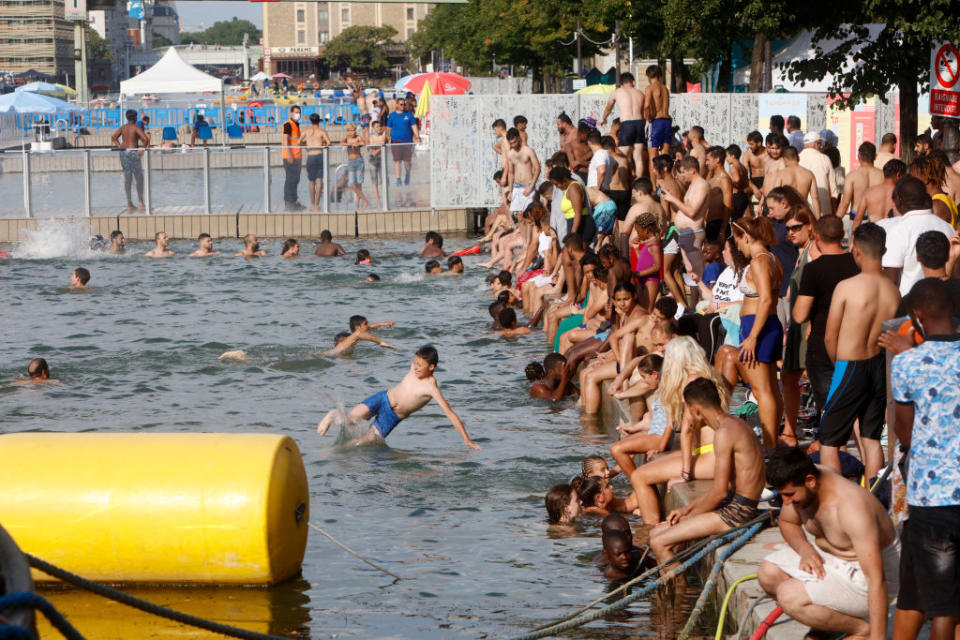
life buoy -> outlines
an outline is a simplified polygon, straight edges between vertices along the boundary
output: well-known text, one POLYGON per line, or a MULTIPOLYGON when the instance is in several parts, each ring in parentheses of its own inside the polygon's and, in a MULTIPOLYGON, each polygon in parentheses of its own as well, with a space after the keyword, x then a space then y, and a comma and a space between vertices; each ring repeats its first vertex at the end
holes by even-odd
POLYGON ((480 254, 482 250, 482 244, 478 244, 471 247, 464 249, 458 251, 450 254, 450 256, 458 256, 475 255, 480 254))

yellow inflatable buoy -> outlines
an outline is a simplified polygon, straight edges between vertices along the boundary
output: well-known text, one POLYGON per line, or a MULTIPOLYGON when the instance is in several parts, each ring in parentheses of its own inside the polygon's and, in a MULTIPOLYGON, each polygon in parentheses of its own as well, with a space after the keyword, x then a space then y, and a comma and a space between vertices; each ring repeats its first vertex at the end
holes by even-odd
MULTIPOLYGON (((0 435, 0 521, 23 551, 90 579, 114 583, 166 583, 275 584, 298 574, 306 547, 309 497, 306 475, 297 445, 290 437, 266 434, 115 433, 30 433, 0 435)), ((49 581, 50 577, 34 572, 34 580, 49 581)))

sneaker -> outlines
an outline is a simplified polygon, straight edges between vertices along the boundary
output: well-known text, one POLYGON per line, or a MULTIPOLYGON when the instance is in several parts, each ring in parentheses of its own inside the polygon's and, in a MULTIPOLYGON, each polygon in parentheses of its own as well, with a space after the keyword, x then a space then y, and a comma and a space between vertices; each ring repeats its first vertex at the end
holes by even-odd
POLYGON ((404 183, 405 185, 409 185, 410 181, 410 174, 408 173, 405 174, 404 183))
POLYGON ((397 186, 401 186, 402 182, 400 178, 397 178, 396 180, 396 184, 397 186))

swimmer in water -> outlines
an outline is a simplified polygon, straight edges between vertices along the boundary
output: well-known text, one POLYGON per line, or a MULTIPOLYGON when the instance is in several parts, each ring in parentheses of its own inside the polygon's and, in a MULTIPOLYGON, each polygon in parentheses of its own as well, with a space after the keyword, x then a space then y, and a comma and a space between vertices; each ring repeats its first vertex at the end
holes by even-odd
POLYGON ((213 243, 211 235, 208 233, 201 233, 198 237, 199 248, 194 252, 189 255, 192 257, 207 257, 220 254, 220 251, 213 251, 213 243))
POLYGON ((364 340, 373 342, 385 348, 394 349, 397 348, 370 333, 371 329, 383 327, 396 327, 395 321, 386 321, 378 323, 370 324, 364 316, 356 315, 350 318, 349 323, 350 331, 341 341, 341 337, 345 334, 338 334, 335 340, 335 347, 324 354, 327 355, 340 355, 352 350, 353 346, 360 340, 364 340))
POLYGON ((73 290, 89 291, 87 284, 89 282, 91 275, 89 271, 85 268, 80 267, 76 269, 71 276, 71 283, 69 288, 73 290))
POLYGON ((617 529, 605 531, 602 536, 603 554, 607 564, 604 574, 605 579, 622 580, 632 577, 639 567, 643 555, 641 551, 634 546, 631 534, 617 529))
POLYGON ((367 277, 365 281, 367 283, 380 282, 381 280, 380 276, 378 274, 372 273, 367 276, 367 277))
POLYGON ((372 265, 372 260, 369 251, 365 249, 361 249, 357 251, 355 265, 372 265))
POLYGON ((582 504, 576 491, 568 484, 557 484, 550 488, 545 497, 545 505, 548 516, 548 524, 554 526, 570 526, 582 512, 582 504))
POLYGON ((60 384, 59 380, 51 378, 48 363, 42 358, 37 358, 28 363, 28 377, 15 380, 9 384, 13 386, 19 386, 35 384, 55 383, 60 384))
POLYGON ((240 251, 234 254, 234 256, 249 259, 255 258, 266 255, 266 251, 261 249, 256 235, 251 233, 244 236, 244 248, 240 251))
POLYGON ((113 254, 125 254, 125 241, 124 234, 119 230, 114 230, 110 235, 111 244, 107 251, 113 254))
POLYGON ((168 249, 169 239, 168 235, 165 232, 161 231, 155 234, 155 240, 156 244, 155 248, 145 253, 145 257, 156 258, 165 258, 174 256, 175 252, 168 249))
POLYGON ((421 257, 428 258, 436 258, 445 257, 448 255, 442 250, 443 240, 441 235, 434 231, 427 231, 425 238, 425 243, 418 253, 421 257))
POLYGON ((315 249, 315 255, 321 257, 333 257, 342 256, 346 253, 344 249, 340 244, 333 242, 333 236, 329 230, 323 230, 320 235, 320 242, 315 249))
POLYGON ((429 260, 425 265, 425 270, 426 274, 431 275, 436 275, 444 273, 440 264, 437 260, 429 260))
POLYGON ((447 271, 443 272, 446 275, 459 275, 464 273, 464 265, 462 259, 458 256, 450 256, 447 261, 447 271))
POLYGON ((509 338, 528 334, 533 331, 527 326, 517 326, 517 318, 515 310, 511 307, 506 307, 500 311, 498 318, 501 328, 497 333, 502 337, 509 338))
POLYGON ((239 350, 232 350, 225 352, 218 357, 219 360, 236 360, 242 362, 248 362, 247 355, 245 351, 237 349, 239 350))
POLYGON ((294 238, 288 238, 284 243, 281 253, 281 258, 287 259, 298 258, 300 254, 300 246, 298 240, 294 238))
MULTIPOLYGON (((398 385, 386 391, 382 391, 368 398, 358 405, 345 416, 346 420, 353 423, 373 417, 374 422, 365 435, 353 443, 359 445, 372 442, 383 441, 400 422, 426 405, 431 399, 435 400, 460 435, 467 446, 480 450, 480 446, 471 440, 462 422, 446 401, 433 374, 438 362, 438 353, 434 347, 427 345, 417 351, 409 371, 398 385)), ((320 435, 324 435, 328 430, 337 416, 343 414, 338 410, 331 410, 319 424, 317 430, 320 435)))

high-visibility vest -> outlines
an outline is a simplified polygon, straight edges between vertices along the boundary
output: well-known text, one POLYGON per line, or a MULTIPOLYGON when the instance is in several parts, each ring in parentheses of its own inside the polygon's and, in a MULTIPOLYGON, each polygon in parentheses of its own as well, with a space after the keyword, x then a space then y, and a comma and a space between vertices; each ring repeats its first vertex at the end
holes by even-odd
POLYGON ((297 160, 301 159, 302 151, 299 146, 300 132, 300 128, 298 123, 292 119, 287 121, 291 128, 291 133, 289 137, 292 142, 287 143, 287 136, 284 136, 282 142, 282 158, 285 160, 297 160))

